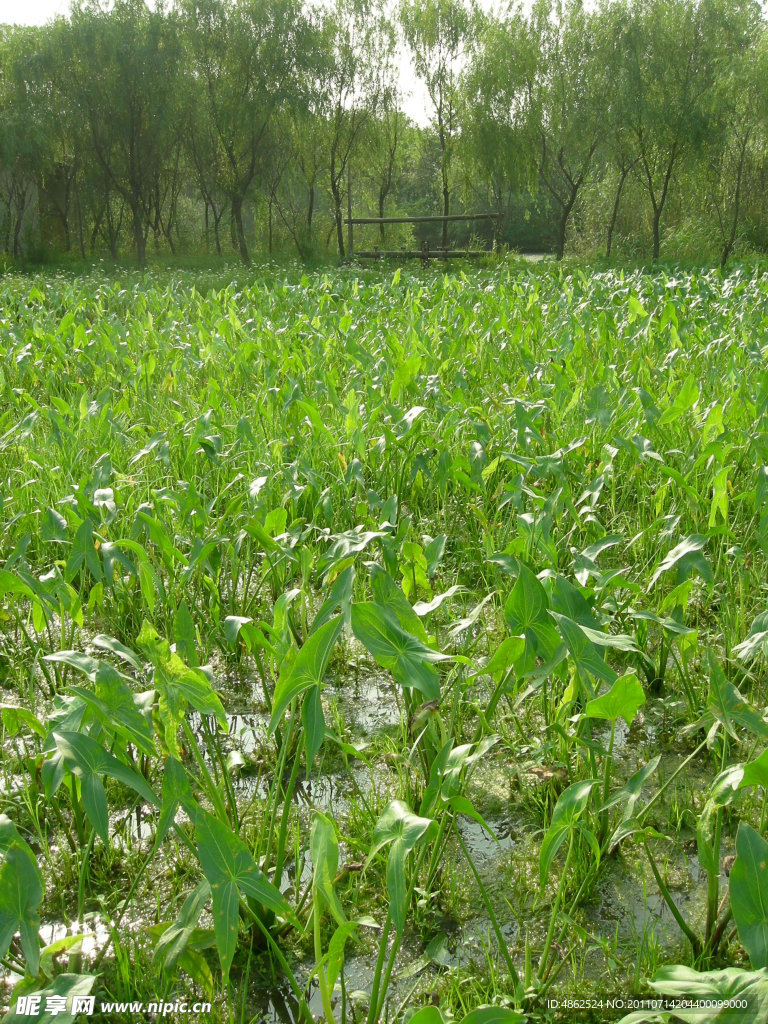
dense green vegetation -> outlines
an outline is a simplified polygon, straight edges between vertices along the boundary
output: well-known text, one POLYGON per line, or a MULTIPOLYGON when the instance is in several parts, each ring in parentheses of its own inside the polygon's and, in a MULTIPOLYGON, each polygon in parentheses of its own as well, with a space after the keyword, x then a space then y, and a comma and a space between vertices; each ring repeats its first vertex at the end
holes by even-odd
MULTIPOLYGON (((507 261, 474 270, 312 273, 266 266, 228 281, 198 272, 5 278, 0 299, 2 521, 0 555, 0 958, 10 996, 92 994, 103 1000, 211 999, 216 1020, 392 1021, 424 1006, 416 1024, 441 1021, 430 1000, 467 1022, 619 1019, 627 1009, 554 1010, 547 1000, 743 994, 755 1022, 768 1010, 767 889, 768 772, 766 558, 768 538, 768 271, 763 266, 704 272, 603 273, 507 261)), ((670 1019, 644 1012, 629 1021, 670 1019)))
MULTIPOLYGON (((301 0, 176 0, 150 10, 144 0, 81 0, 63 17, 42 28, 0 28, 0 247, 13 262, 134 252, 142 266, 149 252, 237 252, 246 263, 252 251, 288 251, 305 261, 345 255, 344 219, 350 179, 354 214, 371 216, 492 212, 496 219, 478 232, 481 241, 524 250, 626 258, 710 258, 713 262, 768 249, 768 37, 763 11, 757 0, 604 0, 588 10, 580 0, 539 0, 524 11, 513 5, 497 14, 483 13, 472 0, 400 0, 340 0, 302 5, 301 0), (406 117, 398 53, 406 53, 428 97, 422 126, 406 117)), ((413 246, 427 228, 366 228, 365 248, 413 246)), ((468 242, 468 225, 445 227, 440 242, 468 242)))

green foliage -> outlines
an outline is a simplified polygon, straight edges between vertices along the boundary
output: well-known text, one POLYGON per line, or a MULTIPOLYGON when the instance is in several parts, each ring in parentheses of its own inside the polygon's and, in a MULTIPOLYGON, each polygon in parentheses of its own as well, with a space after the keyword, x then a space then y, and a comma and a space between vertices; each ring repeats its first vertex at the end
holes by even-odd
MULTIPOLYGON (((295 0, 187 0, 150 9, 139 0, 75 3, 70 14, 42 27, 1 26, 0 39, 0 241, 2 266, 57 259, 78 267, 104 254, 114 260, 131 250, 142 268, 154 252, 197 266, 200 250, 248 263, 254 253, 294 249, 303 262, 347 256, 346 201, 357 216, 487 213, 494 219, 484 224, 376 224, 357 228, 357 251, 430 245, 498 245, 509 249, 596 254, 700 259, 705 253, 722 263, 768 245, 762 197, 766 150, 768 46, 764 14, 757 3, 704 0, 621 0, 589 10, 573 0, 544 0, 491 13, 463 0, 403 1, 388 10, 379 0, 335 0, 321 9, 295 0), (400 75, 398 46, 406 48, 426 101, 408 96, 400 75)), ((417 352, 400 361, 388 388, 398 402, 420 366, 417 352)), ((95 567, 86 519, 68 571, 95 567)), ((674 397, 661 414, 670 423, 682 408, 674 397)), ((645 316, 638 296, 629 301, 634 317, 645 316)))
POLYGON ((416 815, 401 801, 391 801, 379 817, 374 830, 372 844, 368 854, 369 862, 384 846, 389 846, 387 861, 387 888, 389 896, 389 911, 397 933, 401 934, 404 928, 407 906, 406 858, 420 841, 426 841, 435 829, 435 823, 432 819, 416 815))
POLYGON ((401 628, 396 616, 386 607, 370 602, 353 605, 351 609, 351 623, 354 634, 383 668, 387 669, 402 686, 419 690, 426 700, 439 700, 440 688, 438 675, 433 665, 449 657, 426 646, 419 640, 401 628))
POLYGON ((742 822, 739 826, 736 843, 737 856, 731 871, 729 889, 734 918, 738 927, 741 940, 749 955, 752 966, 756 969, 768 968, 768 843, 748 825, 742 822))
POLYGON ((651 983, 654 992, 671 999, 700 1001, 701 1005, 691 1009, 680 1008, 672 1012, 652 1012, 640 1011, 624 1016, 618 1024, 666 1024, 675 1019, 690 1024, 700 1021, 709 1024, 736 1024, 745 1011, 757 1021, 768 1012, 768 971, 751 971, 735 968, 699 972, 681 964, 660 968, 651 983), (746 1007, 731 1007, 730 1000, 746 1000, 746 1007))
POLYGON ((469 272, 401 268, 396 275, 346 268, 330 273, 268 265, 233 282, 186 272, 2 279, 0 452, 5 466, 0 577, 0 730, 4 823, 0 854, 0 960, 29 994, 76 976, 106 998, 130 965, 137 986, 210 993, 223 1005, 240 1005, 251 985, 290 989, 299 1018, 310 1015, 309 983, 317 984, 328 1024, 366 1002, 369 1024, 396 1014, 404 958, 422 969, 456 1018, 534 1019, 550 993, 574 993, 597 947, 613 985, 642 992, 683 935, 702 983, 708 969, 739 965, 741 942, 762 977, 765 931, 760 874, 768 813, 768 727, 765 720, 766 378, 762 339, 768 296, 763 270, 603 272, 503 261, 469 272), (484 958, 448 970, 434 951, 454 917, 460 938, 482 929, 484 958), (630 935, 602 912, 620 882, 658 942, 630 935), (112 927, 81 936, 95 906, 112 927), (706 875, 704 907, 687 889, 706 875), (737 857, 727 886, 722 865, 734 846, 737 857))
POLYGON ((587 780, 570 785, 559 797, 553 813, 551 822, 542 842, 539 859, 539 868, 540 884, 542 888, 546 885, 554 858, 564 842, 579 826, 579 820, 586 809, 594 781, 587 780))
POLYGON ((607 693, 586 703, 584 714, 588 718, 605 719, 614 723, 620 717, 624 719, 627 725, 631 725, 638 710, 645 703, 646 698, 641 685, 634 674, 618 677, 607 693))
POLYGON ((40 923, 38 911, 43 895, 43 881, 32 850, 18 833, 10 819, 3 814, 0 818, 0 959, 5 957, 15 932, 19 931, 23 950, 31 973, 37 974, 39 963, 39 949, 38 930, 40 923))
POLYGON ((240 900, 249 897, 256 901, 259 907, 289 919, 293 917, 291 909, 278 890, 264 876, 255 863, 246 845, 228 829, 207 812, 199 810, 195 830, 201 867, 210 886, 213 899, 214 932, 224 977, 228 977, 237 946, 240 915, 240 900))

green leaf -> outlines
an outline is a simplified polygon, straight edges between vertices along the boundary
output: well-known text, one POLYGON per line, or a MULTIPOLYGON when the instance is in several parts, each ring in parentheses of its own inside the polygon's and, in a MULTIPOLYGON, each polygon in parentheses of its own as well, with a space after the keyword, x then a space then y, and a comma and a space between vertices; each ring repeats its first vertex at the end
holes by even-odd
POLYGON ((519 563, 518 578, 504 606, 504 616, 511 633, 516 636, 524 636, 526 643, 526 656, 520 671, 526 671, 533 667, 536 656, 549 661, 559 645, 560 638, 548 610, 548 601, 546 593, 541 583, 526 565, 519 563))
POLYGON ((695 405, 699 396, 699 388, 693 375, 689 374, 677 391, 673 402, 662 414, 658 421, 658 426, 663 426, 676 420, 695 405))
POLYGON ((252 618, 240 616, 227 616, 224 621, 224 630, 225 638, 231 646, 235 646, 242 627, 252 622, 252 618))
POLYGON ((619 824, 613 833, 608 846, 612 849, 630 836, 640 836, 640 841, 653 838, 663 840, 668 838, 653 828, 644 824, 636 818, 632 817, 625 817, 619 824))
POLYGON ((734 800, 742 785, 744 768, 740 763, 728 767, 718 774, 711 784, 706 802, 698 818, 696 826, 697 851, 701 867, 708 872, 720 871, 716 860, 713 840, 717 812, 734 800))
POLYGON ((39 969, 39 952, 40 946, 38 934, 40 920, 37 910, 43 898, 43 884, 42 877, 31 849, 16 830, 12 822, 4 815, 0 815, 0 959, 4 958, 15 933, 20 931, 22 946, 30 974, 36 976, 39 969))
POLYGON ((752 786, 759 786, 768 792, 768 747, 757 759, 744 765, 744 769, 741 787, 752 786))
POLYGON ((424 625, 401 589, 384 569, 377 565, 373 565, 370 569, 370 576, 373 594, 377 605, 385 607, 396 616, 402 629, 406 632, 413 635, 426 644, 428 640, 428 635, 424 625))
POLYGON ((195 931, 200 917, 211 894, 210 884, 204 879, 187 897, 176 920, 162 933, 155 947, 153 958, 155 965, 161 969, 169 969, 175 966, 195 931))
POLYGON ((122 545, 116 542, 104 541, 99 549, 104 565, 104 581, 108 587, 114 588, 116 577, 116 567, 120 566, 128 575, 137 576, 136 566, 122 549, 122 545))
POLYGON ((75 534, 70 555, 65 568, 65 577, 68 582, 72 581, 84 564, 87 568, 96 581, 102 580, 102 569, 100 560, 93 541, 93 524, 89 517, 82 521, 75 534))
POLYGON ((609 691, 605 694, 588 702, 584 711, 586 717, 606 720, 614 722, 621 716, 630 727, 640 705, 644 704, 646 699, 642 686, 633 672, 618 678, 609 691))
POLYGON ((99 634, 94 637, 92 642, 94 646, 102 650, 109 651, 128 664, 138 673, 142 673, 144 668, 138 656, 130 649, 114 638, 103 634, 99 634))
POLYGON ((628 298, 629 311, 633 318, 639 317, 644 318, 648 315, 636 295, 631 292, 628 298))
POLYGON ((145 620, 136 643, 144 652, 154 666, 154 683, 159 696, 159 708, 164 727, 165 742, 170 752, 177 758, 180 754, 177 734, 188 705, 201 714, 214 716, 220 729, 227 730, 227 719, 221 702, 204 672, 197 668, 187 666, 176 653, 171 652, 169 642, 162 638, 151 624, 145 620))
POLYGON ((461 593, 465 588, 455 585, 448 588, 448 590, 436 596, 428 602, 416 602, 413 607, 416 614, 420 617, 425 617, 440 607, 444 602, 452 597, 457 593, 461 593))
POLYGON ((523 1013, 504 1007, 483 1007, 472 1011, 463 1018, 461 1024, 522 1024, 527 1019, 523 1013))
POLYGON ((350 565, 341 572, 332 585, 325 600, 318 611, 313 621, 310 633, 314 633, 329 620, 340 607, 342 614, 342 618, 345 624, 349 624, 350 608, 355 578, 355 567, 350 565))
POLYGON ((707 706, 717 721, 722 724, 732 738, 740 739, 737 727, 747 730, 752 735, 764 740, 768 739, 768 724, 748 703, 733 684, 728 682, 717 657, 710 650, 709 654, 710 688, 707 706))
POLYGON ((411 432, 418 421, 427 410, 424 406, 415 406, 410 408, 394 426, 394 433, 398 440, 403 440, 411 432))
POLYGON ((309 775, 312 765, 324 741, 326 728, 323 709, 321 691, 319 685, 311 688, 305 697, 302 706, 302 722, 304 730, 304 744, 306 760, 307 774, 309 775))
POLYGON ((51 984, 40 990, 31 991, 25 988, 24 982, 20 982, 14 990, 14 1004, 8 1014, 4 1019, 3 1024, 65 1024, 74 1024, 76 1018, 70 1011, 72 999, 76 996, 89 996, 96 980, 96 975, 62 973, 57 976, 51 984), (18 1013, 15 1007, 21 995, 40 997, 40 1012, 32 1015, 18 1013), (46 1001, 51 995, 65 998, 68 1009, 58 1012, 46 1010, 46 1001))
POLYGON ((368 917, 345 922, 336 928, 328 944, 327 959, 327 979, 329 991, 333 991, 344 963, 344 952, 347 940, 354 936, 358 928, 362 925, 375 927, 375 922, 368 917))
POLYGON ((311 832, 310 847, 313 869, 313 898, 322 900, 338 925, 341 926, 347 923, 346 919, 334 887, 334 880, 338 874, 339 851, 335 827, 331 819, 317 810, 314 816, 311 832))
POLYGON ((174 756, 168 756, 165 762, 162 786, 160 813, 155 839, 155 849, 159 848, 168 831, 173 825, 178 807, 182 806, 190 819, 194 820, 197 813, 198 805, 194 798, 187 773, 183 765, 174 756))
POLYGON ((48 731, 41 721, 31 712, 25 708, 10 704, 0 703, 0 720, 8 734, 14 736, 19 734, 25 726, 41 738, 45 738, 48 731))
POLYGON ((432 1005, 428 1005, 416 1011, 408 1020, 408 1024, 446 1024, 446 1019, 438 1007, 432 1005))
POLYGON ((196 648, 196 633, 193 619, 186 601, 182 601, 177 608, 174 618, 174 637, 178 654, 192 667, 197 667, 199 663, 196 648))
POLYGON ((677 572, 676 583, 680 583, 689 578, 694 570, 698 572, 706 582, 711 583, 713 578, 711 569, 702 552, 707 542, 707 537, 700 535, 691 535, 683 540, 671 550, 657 566, 651 577, 650 586, 653 587, 662 574, 676 567, 677 572))
POLYGON ((634 813, 635 806, 642 794, 642 790, 648 780, 657 769, 662 755, 658 755, 632 775, 625 785, 613 793, 608 801, 600 810, 606 810, 620 803, 626 803, 623 820, 629 819, 634 813))
POLYGON ((426 545, 424 549, 427 565, 427 572, 430 579, 434 576, 441 561, 444 555, 447 541, 447 536, 444 534, 439 534, 426 545))
POLYGON ((583 627, 566 616, 553 612, 552 616, 557 622, 558 627, 572 659, 582 679, 586 681, 591 677, 613 684, 618 678, 617 674, 604 659, 602 648, 594 643, 587 635, 583 627))
POLYGON ((553 813, 551 824, 544 837, 540 850, 540 885, 543 890, 546 885, 553 860, 564 841, 573 829, 586 808, 592 788, 596 784, 594 780, 585 780, 570 785, 559 797, 553 813))
POLYGON ((525 649, 525 638, 518 636, 512 636, 504 639, 493 654, 488 663, 478 674, 485 672, 498 680, 523 656, 525 649))
POLYGON ((58 959, 66 954, 70 955, 81 952, 84 937, 81 933, 72 935, 66 935, 46 946, 40 954, 39 976, 43 975, 47 978, 52 979, 56 973, 58 959))
POLYGON ((372 603, 360 603, 351 606, 351 621, 354 634, 373 656, 379 665, 391 672, 393 676, 402 686, 417 689, 428 700, 439 700, 440 694, 439 677, 432 664, 450 657, 428 647, 415 637, 403 630, 396 616, 386 607, 372 603))
POLYGON ((225 981, 227 980, 237 946, 239 929, 239 909, 241 897, 252 897, 263 907, 295 923, 293 913, 279 891, 260 871, 246 845, 228 828, 204 810, 198 810, 196 822, 196 835, 198 846, 198 856, 204 875, 211 886, 215 937, 225 981))
POLYGON ((155 752, 153 732, 151 724, 136 704, 136 699, 125 678, 112 666, 105 662, 101 662, 96 674, 94 691, 78 686, 67 687, 69 691, 77 695, 89 705, 93 714, 110 733, 122 737, 126 744, 134 744, 140 751, 148 756, 152 756, 155 752))
POLYGON ((99 668, 100 662, 92 657, 72 650, 65 650, 45 655, 44 660, 56 663, 62 663, 74 668, 88 677, 91 682, 95 682, 96 674, 99 668))
POLYGON ((291 701, 308 689, 314 686, 319 687, 324 677, 334 645, 343 627, 343 618, 339 616, 326 623, 308 637, 298 652, 288 671, 281 674, 275 688, 269 731, 274 732, 291 701))
POLYGON ((431 835, 437 827, 437 823, 432 819, 415 815, 404 802, 396 800, 389 803, 382 813, 375 826, 372 844, 368 854, 367 865, 383 846, 391 843, 387 864, 387 883, 390 905, 390 915, 398 933, 402 932, 405 923, 407 888, 405 872, 405 861, 407 856, 422 838, 431 835))
POLYGON ((748 637, 733 649, 733 654, 748 663, 761 651, 764 657, 768 657, 768 609, 757 615, 751 625, 748 637))
POLYGON ((747 824, 741 822, 737 833, 736 846, 737 856, 731 870, 729 885, 731 906, 741 941, 748 953, 753 967, 757 969, 768 968, 768 842, 747 824))
POLYGON ((695 1001, 700 1004, 688 1009, 676 1008, 673 1014, 642 1011, 625 1016, 618 1024, 640 1024, 644 1022, 666 1022, 672 1019, 688 1024, 749 1024, 768 1020, 768 970, 751 971, 735 968, 700 973, 681 964, 659 968, 650 987, 669 999, 695 1001), (737 1006, 732 1008, 722 1003, 746 1000, 746 1007, 737 1006), (707 1001, 716 1004, 707 1009, 707 1001))
POLYGON ((108 815, 105 791, 100 776, 105 775, 118 781, 132 789, 148 803, 156 807, 160 807, 160 802, 142 776, 110 754, 97 742, 86 734, 54 730, 53 735, 56 746, 68 768, 80 780, 83 806, 92 825, 105 844, 109 844, 108 827, 108 815))

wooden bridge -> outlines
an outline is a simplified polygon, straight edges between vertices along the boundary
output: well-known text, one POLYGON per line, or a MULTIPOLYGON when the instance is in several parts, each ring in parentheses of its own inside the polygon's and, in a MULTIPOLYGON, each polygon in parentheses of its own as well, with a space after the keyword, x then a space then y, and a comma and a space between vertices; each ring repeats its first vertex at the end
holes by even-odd
POLYGON ((404 259, 419 258, 426 262, 431 259, 468 258, 486 255, 490 250, 478 249, 466 249, 432 248, 428 240, 423 241, 419 250, 381 250, 377 248, 373 250, 354 251, 354 226, 361 225, 424 224, 439 224, 443 226, 450 222, 498 221, 498 215, 490 213, 383 217, 362 216, 364 217, 352 217, 351 186, 350 181, 347 192, 347 254, 349 259, 357 258, 368 259, 395 258, 404 259))

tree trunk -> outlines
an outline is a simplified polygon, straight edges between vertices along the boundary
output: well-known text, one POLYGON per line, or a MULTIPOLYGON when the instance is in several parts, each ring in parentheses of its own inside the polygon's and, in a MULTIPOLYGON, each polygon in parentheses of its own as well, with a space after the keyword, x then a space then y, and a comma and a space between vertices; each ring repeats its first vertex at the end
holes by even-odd
POLYGON ((241 258, 245 264, 249 264, 250 258, 245 237, 242 212, 243 202, 243 196, 232 196, 232 211, 235 230, 235 238, 241 258))
POLYGON ((21 233, 23 221, 23 213, 18 213, 16 217, 13 235, 13 254, 14 258, 20 258, 22 269, 25 269, 25 258, 24 251, 21 240, 21 233))
POLYGON ((338 248, 340 259, 343 261, 346 255, 345 250, 343 225, 342 202, 341 192, 337 181, 332 181, 332 193, 334 208, 334 214, 338 248))
POLYGON ((217 215, 216 211, 214 206, 213 212, 214 216, 214 236, 217 255, 221 256, 222 254, 219 226, 220 220, 223 215, 224 210, 223 206, 220 213, 217 215))
POLYGON ((609 259, 611 254, 612 240, 620 204, 620 201, 626 179, 629 172, 629 167, 622 166, 621 174, 615 197, 610 221, 607 234, 606 253, 606 258, 609 259))
POLYGON ((568 201, 562 205, 562 210, 558 225, 558 230, 556 246, 556 259, 563 260, 568 221, 576 199, 578 191, 578 187, 573 187, 568 201))
POLYGON ((79 188, 75 197, 75 210, 79 249, 83 260, 86 260, 85 240, 83 220, 82 207, 80 199, 79 188))
POLYGON ((556 245, 556 256, 557 260, 562 260, 564 255, 565 240, 567 224, 567 216, 564 211, 558 223, 556 245))
MULTIPOLYGON (((442 190, 443 200, 443 215, 448 216, 450 212, 450 195, 447 177, 443 173, 443 186, 442 190)), ((444 219, 442 227, 442 248, 447 250, 448 244, 448 222, 444 219)))
POLYGON ((654 263, 659 259, 660 249, 660 220, 662 209, 663 208, 654 206, 653 223, 652 221, 653 233, 653 242, 652 259, 654 263))
POLYGON ((134 201, 131 205, 131 209, 133 221, 134 244, 136 251, 138 265, 140 269, 146 268, 146 238, 140 210, 138 203, 134 201))
POLYGON ((7 214, 5 235, 4 244, 4 250, 7 254, 11 255, 12 223, 12 217, 10 199, 6 200, 3 196, 3 204, 6 208, 7 214))
MULTIPOLYGON (((379 190, 378 213, 379 217, 382 221, 384 217, 384 211, 386 196, 386 192, 382 189, 379 190)), ((383 246, 385 242, 385 225, 380 222, 380 238, 383 246)))
POLYGON ((675 142, 670 153, 662 188, 658 198, 653 186, 653 179, 648 163, 644 159, 644 167, 649 189, 649 195, 653 210, 653 219, 652 223, 653 233, 653 248, 652 259, 654 263, 658 260, 660 252, 660 221, 665 205, 674 166, 679 153, 677 142, 675 142))
MULTIPOLYGON (((90 251, 92 255, 95 250, 99 232, 104 214, 103 208, 98 211, 98 212, 94 218, 90 239, 90 251)), ((85 253, 84 242, 81 247, 83 254, 83 258, 85 258, 85 253)))
POLYGON ((734 199, 734 210, 730 233, 722 252, 721 257, 721 268, 725 268, 728 259, 735 243, 740 209, 741 188, 746 149, 750 133, 747 131, 744 136, 740 150, 734 199))

